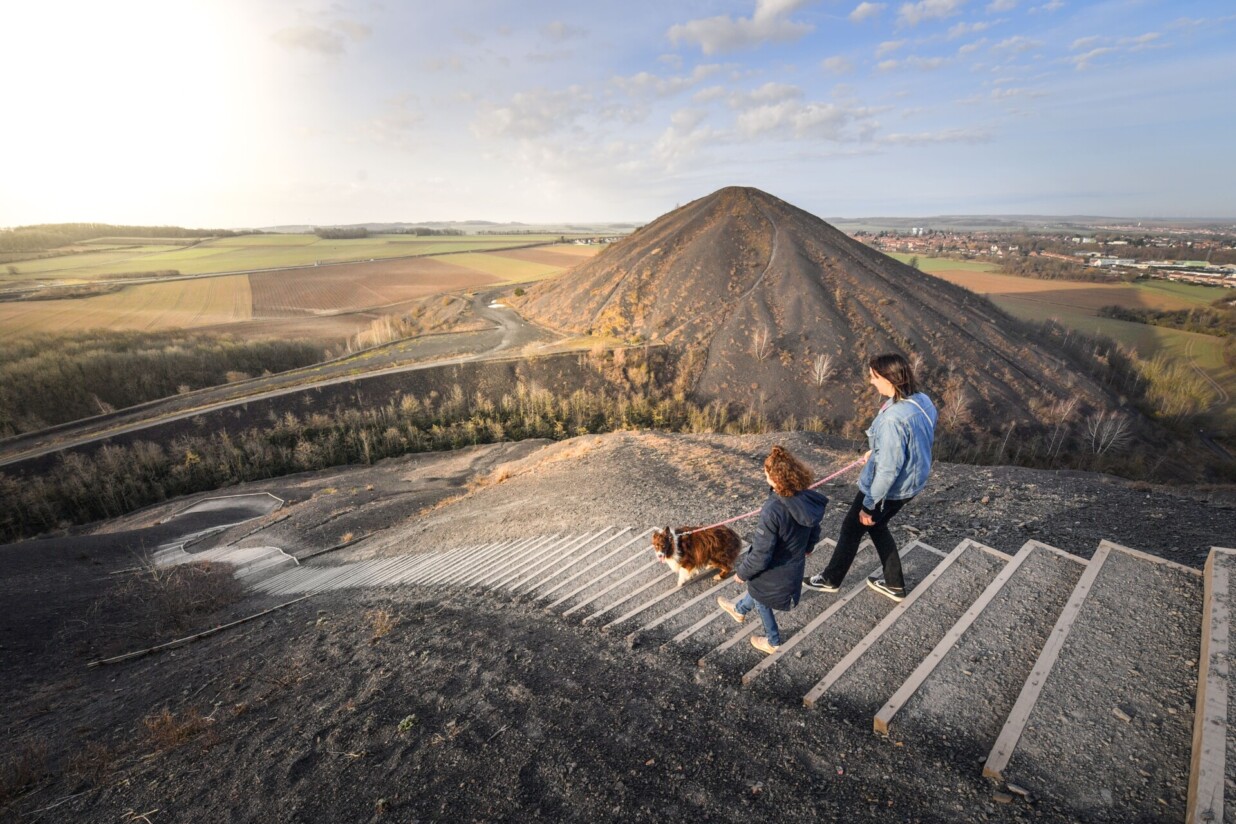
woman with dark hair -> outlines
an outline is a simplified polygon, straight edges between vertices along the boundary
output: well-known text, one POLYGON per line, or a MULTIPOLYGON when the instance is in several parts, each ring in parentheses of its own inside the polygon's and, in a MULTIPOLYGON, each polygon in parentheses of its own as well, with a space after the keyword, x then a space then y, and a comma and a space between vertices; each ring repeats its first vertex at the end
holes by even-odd
POLYGON ((896 601, 903 600, 906 593, 897 545, 888 527, 889 522, 901 508, 923 489, 930 473, 937 411, 931 400, 919 391, 911 366, 901 354, 882 354, 869 360, 869 382, 885 400, 867 433, 870 447, 865 465, 858 481, 859 491, 843 521, 835 549, 827 568, 803 582, 808 586, 826 592, 835 592, 839 589, 854 559, 863 533, 870 535, 883 566, 883 575, 867 579, 868 587, 896 601))
POLYGON ((751 637, 751 644, 764 653, 775 652, 781 641, 773 610, 790 610, 800 601, 806 556, 812 552, 820 536, 820 525, 828 498, 808 488, 812 481, 811 471, 782 446, 774 446, 764 462, 765 477, 770 487, 769 496, 764 505, 748 551, 740 557, 736 572, 737 581, 747 583, 747 593, 735 603, 720 595, 717 604, 737 622, 743 622, 750 611, 755 610, 761 618, 766 634, 751 637))

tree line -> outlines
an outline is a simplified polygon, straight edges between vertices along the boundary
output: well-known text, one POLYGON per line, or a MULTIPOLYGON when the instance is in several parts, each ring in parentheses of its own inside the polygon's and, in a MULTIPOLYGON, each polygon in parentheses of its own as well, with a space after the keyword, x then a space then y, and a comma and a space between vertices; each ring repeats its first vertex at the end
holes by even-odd
MULTIPOLYGON (((65 452, 51 470, 30 478, 0 473, 0 542, 123 514, 169 498, 245 482, 351 464, 364 464, 416 452, 450 450, 470 445, 535 438, 557 439, 628 429, 648 429, 673 432, 742 434, 800 430, 851 434, 860 430, 849 422, 769 418, 755 406, 739 411, 717 400, 702 405, 689 400, 680 372, 661 371, 638 352, 595 352, 581 358, 606 379, 600 389, 554 392, 522 379, 503 391, 467 393, 457 383, 442 392, 404 393, 385 403, 359 407, 341 402, 327 410, 298 415, 287 409, 268 422, 233 434, 224 431, 181 434, 162 444, 146 441, 104 446, 92 454, 65 452)), ((935 451, 938 459, 958 462, 1092 470, 1160 480, 1196 478, 1202 458, 1190 450, 1186 436, 1209 403, 1209 391, 1189 369, 1176 369, 1167 361, 1144 363, 1113 343, 1083 336, 1048 322, 1038 332, 1088 365, 1093 379, 1143 405, 1153 418, 1141 418, 1126 410, 1082 410, 1075 399, 1042 399, 1034 421, 1011 421, 992 432, 969 415, 965 387, 936 386, 942 415, 935 451), (1155 449, 1131 449, 1133 444, 1151 442, 1155 449)), ((1230 467, 1213 465, 1212 471, 1232 473, 1230 467)), ((860 410, 855 419, 869 417, 869 410, 860 410)))
POLYGON ((97 223, 67 223, 23 226, 0 230, 0 252, 32 252, 43 251, 101 237, 186 238, 231 237, 250 233, 219 229, 191 229, 167 226, 134 226, 97 223))
POLYGON ((1188 309, 1170 310, 1162 310, 1142 308, 1128 308, 1114 305, 1102 307, 1098 312, 1099 316, 1221 337, 1226 337, 1236 333, 1236 311, 1228 301, 1221 299, 1210 307, 1196 307, 1188 309))
POLYGON ((202 333, 178 332, 154 334, 131 332, 95 332, 75 336, 39 335, 0 344, 0 437, 6 437, 193 390, 266 373, 298 368, 319 362, 325 357, 320 345, 307 341, 289 340, 248 341, 202 333))

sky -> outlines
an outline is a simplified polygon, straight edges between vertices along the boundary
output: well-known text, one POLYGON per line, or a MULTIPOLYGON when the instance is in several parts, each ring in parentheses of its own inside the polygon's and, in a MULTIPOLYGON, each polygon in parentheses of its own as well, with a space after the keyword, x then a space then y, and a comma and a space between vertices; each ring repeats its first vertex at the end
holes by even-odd
POLYGON ((357 0, 43 0, 5 3, 0 11, 5 124, 0 130, 0 227, 78 221, 222 228, 399 221, 646 221, 727 185, 754 186, 821 217, 1011 214, 1208 217, 1236 216, 1236 5, 1229 0, 919 0, 913 3, 860 0, 562 0, 357 0))

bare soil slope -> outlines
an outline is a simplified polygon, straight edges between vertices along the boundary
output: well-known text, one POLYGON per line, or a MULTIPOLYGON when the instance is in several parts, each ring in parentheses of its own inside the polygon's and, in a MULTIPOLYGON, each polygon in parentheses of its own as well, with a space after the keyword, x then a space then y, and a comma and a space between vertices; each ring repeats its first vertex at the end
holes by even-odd
POLYGON ((771 414, 814 414, 835 424, 853 418, 866 357, 889 349, 922 356, 921 374, 940 392, 951 382, 968 387, 977 418, 1005 426, 1010 419, 1027 420, 1056 400, 1077 396, 1088 408, 1107 409, 1113 399, 1062 361, 1062 356, 1027 338, 992 303, 954 285, 906 266, 852 239, 820 219, 757 189, 729 187, 676 209, 561 276, 535 285, 515 305, 535 321, 569 331, 628 336, 680 344, 690 353, 684 363, 697 371, 696 396, 761 407, 771 414), (831 358, 832 373, 818 381, 814 373, 818 357, 831 358))

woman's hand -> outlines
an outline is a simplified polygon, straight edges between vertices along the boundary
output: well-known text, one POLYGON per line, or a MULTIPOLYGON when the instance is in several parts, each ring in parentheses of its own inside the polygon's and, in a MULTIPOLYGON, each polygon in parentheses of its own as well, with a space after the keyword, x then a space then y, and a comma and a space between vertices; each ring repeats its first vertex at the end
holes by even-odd
POLYGON ((874 518, 866 512, 860 511, 859 517, 859 521, 863 526, 870 527, 875 524, 874 518))
POLYGON ((869 450, 864 454, 862 461, 863 459, 863 463, 865 463, 870 460, 870 457, 873 451, 869 450))

